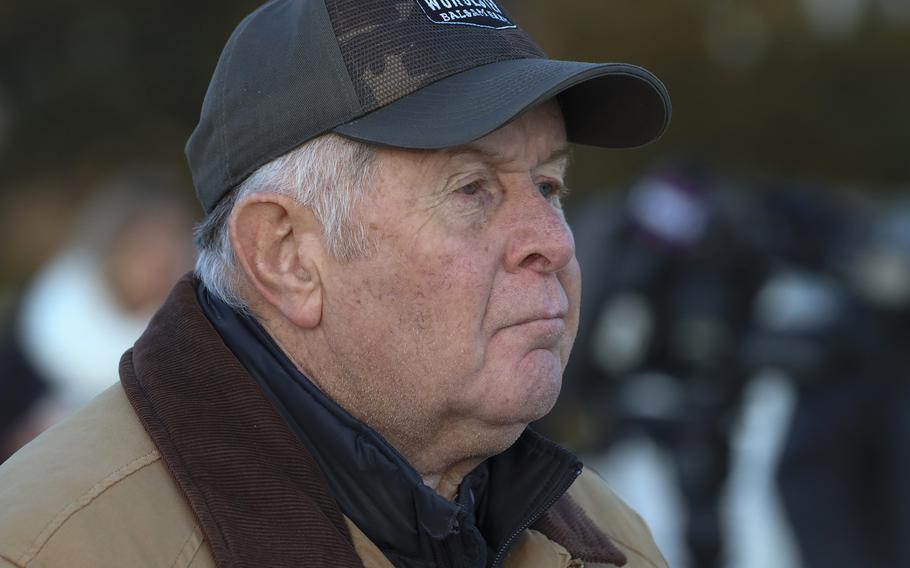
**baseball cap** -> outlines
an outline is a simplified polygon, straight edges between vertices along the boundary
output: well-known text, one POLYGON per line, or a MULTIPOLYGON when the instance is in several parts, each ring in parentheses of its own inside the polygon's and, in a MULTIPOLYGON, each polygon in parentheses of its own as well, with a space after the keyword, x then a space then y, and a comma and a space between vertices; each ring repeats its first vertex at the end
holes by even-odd
POLYGON ((570 142, 610 148, 636 147, 657 139, 670 123, 671 105, 665 87, 653 74, 638 66, 622 63, 603 64, 550 60, 496 0, 271 0, 246 17, 230 36, 218 62, 204 100, 200 120, 185 149, 198 196, 206 212, 259 167, 319 135, 330 132, 371 144, 412 149, 435 149, 464 145, 497 129, 540 102, 556 97, 563 111, 570 142))

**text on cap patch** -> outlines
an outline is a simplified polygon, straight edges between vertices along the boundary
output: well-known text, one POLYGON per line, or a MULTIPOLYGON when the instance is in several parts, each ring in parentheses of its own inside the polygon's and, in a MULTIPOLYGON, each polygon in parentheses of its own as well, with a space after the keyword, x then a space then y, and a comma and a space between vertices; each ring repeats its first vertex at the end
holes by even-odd
POLYGON ((508 18, 494 0, 415 0, 429 19, 435 23, 442 24, 457 24, 496 29, 504 29, 517 27, 508 18))

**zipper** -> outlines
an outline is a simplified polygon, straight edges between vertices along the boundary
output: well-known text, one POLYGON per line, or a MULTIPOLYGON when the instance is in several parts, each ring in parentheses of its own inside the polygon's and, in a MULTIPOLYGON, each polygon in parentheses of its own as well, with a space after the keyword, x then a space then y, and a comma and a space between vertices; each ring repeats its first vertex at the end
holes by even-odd
MULTIPOLYGON (((454 568, 456 565, 454 557, 454 547, 450 542, 452 534, 449 534, 440 542, 442 550, 442 554, 440 561, 437 565, 438 568, 454 568)), ((456 503, 458 508, 455 518, 455 526, 452 528, 458 528, 465 510, 463 505, 456 503)), ((463 554, 463 551, 459 550, 463 554)))
POLYGON ((549 498, 545 501, 543 506, 539 507, 530 515, 519 526, 506 540, 500 548, 490 568, 498 568, 502 563, 515 540, 561 498, 582 472, 582 467, 578 465, 565 477, 563 482, 556 487, 549 498))

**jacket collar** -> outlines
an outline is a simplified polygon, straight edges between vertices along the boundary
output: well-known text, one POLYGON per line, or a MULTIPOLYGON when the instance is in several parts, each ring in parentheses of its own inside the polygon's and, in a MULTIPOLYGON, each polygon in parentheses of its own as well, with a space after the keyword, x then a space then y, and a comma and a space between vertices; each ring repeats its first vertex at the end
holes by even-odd
MULTIPOLYGON (((337 501, 338 489, 328 483, 315 453, 293 429, 293 421, 276 408, 257 381, 227 347, 199 307, 193 278, 182 279, 133 349, 121 360, 121 379, 129 399, 196 514, 209 541, 218 566, 360 566, 337 501)), ((521 521, 483 527, 488 542, 501 543, 488 557, 491 562, 533 521, 541 532, 559 534, 559 542, 572 552, 584 552, 587 560, 623 565, 625 559, 582 513, 571 510, 572 500, 562 494, 568 485, 550 483, 519 507, 521 521)), ((475 510, 479 526, 498 505, 493 496, 510 494, 509 488, 520 483, 512 474, 539 461, 566 468, 569 453, 529 431, 516 443, 516 451, 499 455, 478 472, 475 510)), ((413 503, 422 498, 434 502, 414 484, 405 468, 384 450, 375 464, 390 463, 399 467, 400 478, 411 482, 413 503)), ((454 519, 430 507, 430 515, 412 517, 431 535, 442 528, 439 519, 454 519)), ((363 436, 372 431, 354 429, 363 436)))

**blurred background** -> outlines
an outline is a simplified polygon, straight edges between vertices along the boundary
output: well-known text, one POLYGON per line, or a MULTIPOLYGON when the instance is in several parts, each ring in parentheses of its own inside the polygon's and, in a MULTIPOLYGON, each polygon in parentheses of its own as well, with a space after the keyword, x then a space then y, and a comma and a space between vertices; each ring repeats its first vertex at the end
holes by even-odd
MULTIPOLYGON (((910 109, 910 0, 691 0, 679 2, 501 0, 552 57, 592 61, 627 61, 645 66, 662 78, 674 98, 673 124, 662 140, 641 150, 615 151, 576 148, 567 206, 585 276, 582 325, 560 403, 540 428, 580 453, 646 518, 673 567, 910 566, 910 380, 910 109)), ((220 50, 231 30, 259 2, 61 0, 0 5, 0 459, 115 380, 118 356, 132 344, 175 280, 192 265, 191 226, 200 215, 182 153, 220 50)))

